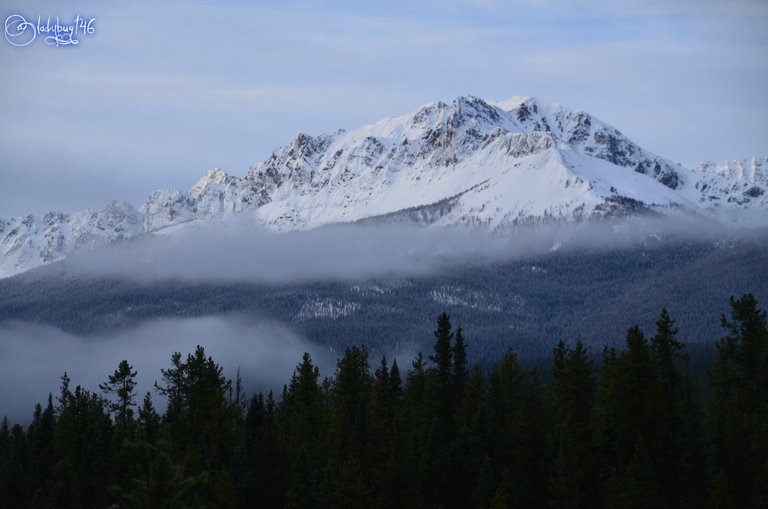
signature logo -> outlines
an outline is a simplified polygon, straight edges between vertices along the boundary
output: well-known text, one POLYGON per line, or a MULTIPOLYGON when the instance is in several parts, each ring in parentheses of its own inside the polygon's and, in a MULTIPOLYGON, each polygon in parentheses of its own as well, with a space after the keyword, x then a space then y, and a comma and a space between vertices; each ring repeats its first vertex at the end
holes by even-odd
POLYGON ((36 23, 27 20, 22 14, 12 14, 5 19, 5 38, 12 46, 21 47, 30 45, 40 36, 46 45, 59 47, 66 46, 75 46, 79 44, 79 37, 85 35, 93 35, 96 29, 95 24, 96 18, 84 19, 78 13, 71 24, 62 24, 58 16, 54 19, 49 15, 44 22, 42 16, 38 16, 36 23))

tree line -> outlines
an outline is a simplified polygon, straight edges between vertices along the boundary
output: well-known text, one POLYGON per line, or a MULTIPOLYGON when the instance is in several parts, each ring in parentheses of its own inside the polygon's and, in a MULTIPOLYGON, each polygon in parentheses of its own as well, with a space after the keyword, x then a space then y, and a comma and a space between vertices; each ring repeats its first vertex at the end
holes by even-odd
POLYGON ((628 329, 624 349, 605 348, 596 362, 581 342, 568 346, 561 340, 553 349, 550 383, 537 369, 525 369, 510 348, 487 369, 468 365, 466 333, 443 312, 437 319, 431 356, 418 354, 406 370, 382 357, 373 367, 365 347, 347 347, 332 377, 322 379, 309 354, 305 354, 281 393, 246 396, 239 372, 232 381, 202 347, 185 356, 176 352, 154 388, 168 403, 162 412, 155 408, 150 393, 137 401, 135 369, 124 359, 95 393, 77 386, 64 373, 57 394, 35 408, 27 428, 4 419, 0 428, 0 506, 20 508, 174 508, 178 507, 351 508, 685 508, 768 507, 768 333, 765 314, 751 293, 730 301, 730 316, 720 318, 725 335, 716 342, 717 357, 710 369, 711 396, 703 398, 670 314, 662 309, 652 336, 635 326, 628 329))

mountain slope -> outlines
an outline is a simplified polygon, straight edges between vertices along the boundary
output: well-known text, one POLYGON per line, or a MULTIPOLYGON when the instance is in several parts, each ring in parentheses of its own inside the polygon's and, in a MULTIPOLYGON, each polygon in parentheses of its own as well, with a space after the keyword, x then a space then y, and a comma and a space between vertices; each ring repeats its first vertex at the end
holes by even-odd
POLYGON ((60 259, 77 249, 88 249, 134 236, 143 232, 140 214, 129 204, 112 201, 100 210, 89 210, 71 213, 59 212, 49 212, 40 218, 32 215, 10 219, 0 219, 0 277, 12 275, 60 259))
POLYGON ((218 169, 210 170, 187 192, 170 189, 154 191, 137 210, 127 204, 111 203, 101 210, 70 213, 52 212, 41 218, 30 216, 0 221, 0 278, 64 257, 75 248, 88 247, 188 222, 239 215, 275 231, 312 228, 326 224, 364 220, 376 217, 397 218, 425 224, 470 226, 503 231, 521 224, 548 221, 582 221, 593 217, 646 211, 699 214, 730 224, 755 227, 766 224, 768 202, 765 158, 719 165, 705 164, 691 171, 642 149, 616 129, 586 113, 524 96, 493 104, 471 96, 458 98, 451 103, 435 102, 398 118, 388 118, 353 131, 314 136, 301 134, 239 178, 218 169))

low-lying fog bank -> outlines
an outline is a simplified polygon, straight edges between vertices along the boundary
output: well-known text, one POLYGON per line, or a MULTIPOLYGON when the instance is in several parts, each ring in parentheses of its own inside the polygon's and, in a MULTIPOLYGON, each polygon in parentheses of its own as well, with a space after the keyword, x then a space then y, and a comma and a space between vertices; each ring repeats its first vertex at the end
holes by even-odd
POLYGON ((686 217, 666 218, 629 217, 585 223, 555 223, 524 226, 512 232, 495 233, 457 228, 380 225, 336 225, 309 231, 276 234, 242 222, 188 224, 154 235, 147 235, 101 249, 75 253, 55 268, 54 272, 75 275, 117 276, 139 279, 178 279, 196 281, 242 281, 275 283, 326 280, 352 280, 393 275, 410 276, 435 273, 449 265, 523 259, 552 251, 607 250, 628 247, 639 244, 689 241, 710 242, 747 238, 768 239, 767 230, 732 230, 701 219, 686 217))

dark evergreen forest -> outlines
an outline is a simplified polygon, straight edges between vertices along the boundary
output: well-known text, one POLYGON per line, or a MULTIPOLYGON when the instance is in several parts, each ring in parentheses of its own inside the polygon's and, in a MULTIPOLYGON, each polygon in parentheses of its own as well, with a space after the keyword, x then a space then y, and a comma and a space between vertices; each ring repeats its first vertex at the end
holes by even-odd
POLYGON ((154 386, 166 408, 155 408, 151 395, 136 395, 137 371, 124 359, 94 392, 72 384, 66 373, 46 402, 35 405, 30 424, 26 427, 3 420, 0 430, 0 507, 184 508, 518 508, 685 508, 768 507, 768 333, 765 313, 751 294, 731 299, 729 312, 720 319, 723 331, 708 369, 706 396, 690 366, 690 356, 668 311, 662 310, 651 332, 634 325, 627 330, 623 346, 591 353, 583 343, 556 343, 547 370, 526 367, 510 349, 486 367, 468 365, 473 331, 454 328, 445 312, 437 318, 431 353, 417 355, 409 367, 385 359, 371 359, 365 347, 347 347, 332 377, 323 379, 308 353, 303 356, 281 394, 245 394, 240 376, 227 380, 221 367, 200 347, 186 355, 175 353, 154 386))

